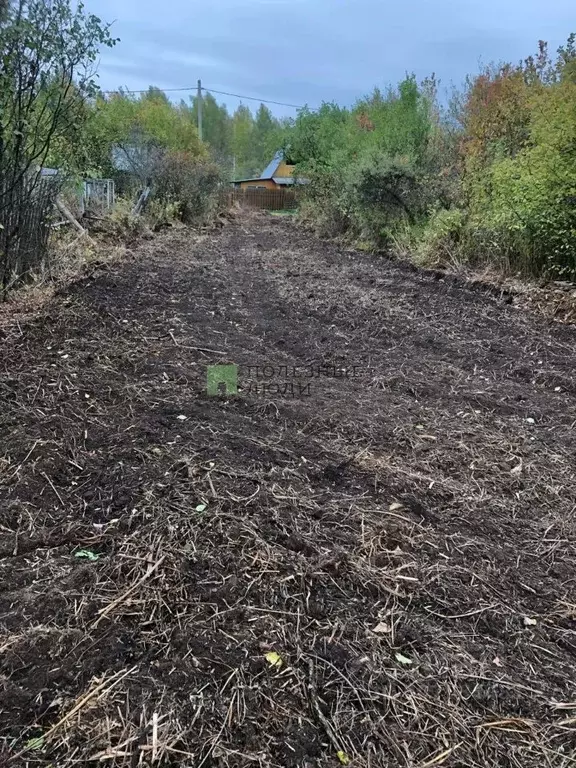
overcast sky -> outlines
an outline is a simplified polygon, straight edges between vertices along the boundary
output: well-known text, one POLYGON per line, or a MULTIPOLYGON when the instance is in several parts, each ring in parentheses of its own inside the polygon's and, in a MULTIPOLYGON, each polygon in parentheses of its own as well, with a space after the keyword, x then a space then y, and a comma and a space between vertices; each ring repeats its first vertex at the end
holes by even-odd
MULTIPOLYGON (((103 53, 100 68, 100 82, 102 89, 143 89, 152 84, 164 89, 194 85, 199 77, 206 87, 295 104, 319 105, 323 100, 349 104, 378 85, 398 82, 408 70, 421 79, 434 71, 444 86, 461 83, 467 73, 477 72, 480 62, 517 61, 536 51, 538 39, 548 40, 553 51, 576 29, 576 0, 345 0, 130 0, 86 0, 87 9, 114 23, 114 35, 122 39, 114 49, 103 53)), ((295 110, 275 107, 274 113, 293 115, 295 110)), ((217 96, 234 109, 239 100, 217 96)))

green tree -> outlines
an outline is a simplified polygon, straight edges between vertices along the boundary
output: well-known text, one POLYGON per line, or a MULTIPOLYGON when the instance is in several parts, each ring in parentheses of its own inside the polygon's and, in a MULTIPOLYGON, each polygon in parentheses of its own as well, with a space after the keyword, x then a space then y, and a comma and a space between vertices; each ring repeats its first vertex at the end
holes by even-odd
POLYGON ((313 167, 330 165, 334 155, 350 149, 347 135, 350 118, 350 114, 348 110, 333 103, 323 103, 319 110, 314 112, 306 108, 300 111, 294 125, 285 138, 285 151, 293 162, 309 169, 313 167))
POLYGON ((381 245, 389 239, 396 225, 404 221, 413 222, 423 213, 429 201, 425 183, 433 126, 433 109, 434 89, 431 80, 422 90, 412 76, 399 83, 398 89, 390 89, 384 94, 376 88, 370 96, 358 101, 351 111, 334 104, 323 104, 318 111, 302 110, 285 137, 285 154, 297 164, 297 174, 311 181, 305 191, 310 210, 322 223, 321 230, 339 233, 346 230, 358 237, 381 245))
POLYGON ((252 147, 254 164, 260 172, 265 168, 275 153, 280 149, 281 143, 281 132, 279 124, 270 111, 264 104, 261 104, 256 114, 254 122, 252 147))
POLYGON ((186 152, 188 156, 203 159, 207 156, 206 146, 199 140, 196 128, 191 120, 187 106, 172 104, 160 90, 151 89, 139 98, 120 92, 105 98, 97 98, 87 133, 87 144, 90 148, 93 166, 110 174, 118 165, 138 177, 142 184, 153 174, 155 165, 164 151, 175 151, 186 152))
POLYGON ((552 274, 573 279, 576 274, 576 84, 567 78, 539 91, 533 100, 529 131, 529 140, 520 153, 495 160, 487 171, 491 196, 481 200, 473 199, 475 220, 489 225, 498 236, 498 241, 508 246, 511 260, 524 271, 552 274))
POLYGON ((566 276, 576 276, 576 133, 576 80, 573 76, 576 59, 575 36, 571 35, 566 46, 561 47, 555 60, 550 58, 546 44, 541 41, 538 54, 519 65, 487 69, 471 82, 462 110, 463 139, 461 143, 463 163, 463 187, 466 192, 473 250, 483 252, 484 257, 525 272, 554 274, 566 276))
POLYGON ((9 5, 4 22, 0 27, 0 44, 3 60, 0 76, 0 167, 4 176, 9 167, 17 176, 43 163, 58 141, 66 141, 78 127, 78 122, 86 117, 86 100, 95 97, 98 90, 95 77, 95 70, 98 53, 102 46, 113 46, 116 41, 111 38, 108 28, 94 15, 86 14, 82 2, 73 10, 68 0, 18 0, 16 4, 9 5))
MULTIPOLYGON (((208 92, 203 93, 203 139, 209 146, 213 158, 221 167, 227 169, 230 173, 232 162, 232 120, 224 104, 219 105, 213 95, 208 92)), ((188 109, 189 118, 193 124, 197 126, 198 116, 198 110, 197 97, 191 97, 189 106, 182 102, 182 108, 188 109)))
POLYGON ((4 16, 0 26, 0 51, 3 59, 0 74, 0 223, 9 218, 11 225, 0 229, 0 277, 5 291, 10 272, 21 270, 18 252, 23 220, 19 212, 14 225, 14 211, 21 211, 27 207, 23 195, 31 199, 40 180, 40 169, 51 156, 58 156, 57 149, 70 144, 78 135, 79 128, 87 116, 86 101, 96 95, 95 68, 100 47, 115 45, 107 26, 96 16, 85 12, 82 2, 73 8, 69 0, 18 0, 4 9, 4 16))
POLYGON ((257 164, 255 160, 253 148, 254 119, 249 108, 241 104, 236 110, 232 119, 232 136, 231 145, 235 178, 241 178, 254 176, 258 171, 257 164))

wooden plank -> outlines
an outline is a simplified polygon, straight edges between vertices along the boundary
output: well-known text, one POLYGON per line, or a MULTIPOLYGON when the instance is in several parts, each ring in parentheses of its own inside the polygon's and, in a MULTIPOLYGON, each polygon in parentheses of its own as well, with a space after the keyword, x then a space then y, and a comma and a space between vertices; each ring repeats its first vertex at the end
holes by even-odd
POLYGON ((76 219, 64 203, 60 199, 56 199, 56 206, 65 218, 79 233, 84 234, 85 230, 76 219))
POLYGON ((229 198, 231 203, 237 202, 241 205, 253 208, 267 210, 289 210, 297 207, 297 202, 296 193, 291 189, 280 188, 275 190, 255 189, 237 189, 231 190, 229 198))

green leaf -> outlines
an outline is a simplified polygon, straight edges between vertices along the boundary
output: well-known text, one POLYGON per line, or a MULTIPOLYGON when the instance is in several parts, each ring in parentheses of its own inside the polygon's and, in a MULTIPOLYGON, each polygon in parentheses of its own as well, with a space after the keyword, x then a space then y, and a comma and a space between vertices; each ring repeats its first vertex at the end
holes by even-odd
POLYGON ((269 652, 264 655, 266 659, 270 665, 278 668, 283 665, 283 659, 279 654, 274 651, 269 652))
POLYGON ((195 511, 198 512, 203 512, 207 509, 207 505, 205 504, 200 504, 195 507, 195 511))
POLYGON ((97 561, 100 557, 100 553, 95 553, 89 550, 80 550, 74 553, 75 558, 86 559, 92 561, 97 561))
POLYGON ((30 750, 39 750, 43 748, 44 744, 44 736, 38 736, 40 737, 35 737, 28 740, 25 744, 25 749, 30 750))
POLYGON ((345 766, 350 764, 350 758, 344 751, 340 750, 336 753, 341 764, 345 766))
POLYGON ((412 665, 413 661, 408 657, 400 653, 396 653, 395 656, 396 660, 400 663, 404 665, 412 665))

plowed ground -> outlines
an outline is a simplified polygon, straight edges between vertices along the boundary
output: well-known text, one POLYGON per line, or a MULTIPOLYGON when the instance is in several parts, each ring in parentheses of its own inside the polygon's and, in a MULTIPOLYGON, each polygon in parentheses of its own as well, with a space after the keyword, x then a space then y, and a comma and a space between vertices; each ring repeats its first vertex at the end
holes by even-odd
POLYGON ((62 290, 34 319, 6 324, 0 334, 0 758, 8 765, 192 766, 196 768, 356 766, 360 768, 565 768, 576 765, 576 331, 515 306, 513 298, 316 241, 279 217, 253 216, 204 237, 177 230, 62 290), (206 391, 207 364, 238 364, 239 394, 209 396, 206 391))

